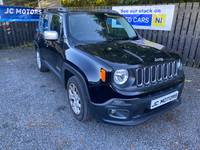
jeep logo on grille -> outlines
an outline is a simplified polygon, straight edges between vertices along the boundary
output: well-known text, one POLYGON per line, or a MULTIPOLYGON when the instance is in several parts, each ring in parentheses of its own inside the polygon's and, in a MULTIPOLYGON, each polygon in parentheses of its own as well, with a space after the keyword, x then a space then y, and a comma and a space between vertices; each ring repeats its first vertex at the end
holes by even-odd
POLYGON ((163 61, 165 59, 161 58, 155 58, 154 62, 155 60, 155 62, 159 61, 163 61))

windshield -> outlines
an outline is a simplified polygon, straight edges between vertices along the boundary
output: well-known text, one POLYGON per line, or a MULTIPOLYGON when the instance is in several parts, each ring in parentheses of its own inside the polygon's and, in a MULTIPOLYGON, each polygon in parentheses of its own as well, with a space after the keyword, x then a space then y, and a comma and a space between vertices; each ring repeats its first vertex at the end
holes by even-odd
POLYGON ((105 41, 120 40, 124 40, 131 39, 137 36, 134 30, 130 24, 122 16, 109 14, 105 13, 93 13, 91 14, 73 14, 69 16, 69 28, 70 36, 78 42, 97 41, 105 41))

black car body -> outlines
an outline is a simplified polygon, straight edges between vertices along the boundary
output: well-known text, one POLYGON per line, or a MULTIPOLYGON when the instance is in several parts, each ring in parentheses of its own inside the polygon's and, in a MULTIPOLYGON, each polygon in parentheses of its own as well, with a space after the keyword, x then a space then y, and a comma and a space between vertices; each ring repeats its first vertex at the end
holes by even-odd
POLYGON ((69 80, 73 76, 81 82, 69 85, 83 86, 79 88, 77 93, 82 93, 78 99, 85 99, 85 101, 80 101, 80 106, 73 101, 72 107, 80 110, 76 115, 76 109, 73 113, 78 120, 84 121, 91 117, 80 117, 81 112, 83 114, 89 111, 97 121, 121 125, 133 125, 141 123, 159 114, 176 107, 181 104, 180 96, 184 85, 184 75, 180 56, 164 46, 146 40, 137 34, 129 23, 121 23, 130 28, 127 24, 131 26, 133 34, 136 33, 134 37, 126 37, 122 29, 116 28, 116 35, 119 31, 123 33, 123 36, 118 36, 118 39, 109 39, 113 34, 107 28, 111 27, 114 33, 113 20, 120 17, 123 20, 121 15, 111 10, 94 10, 82 12, 71 12, 64 8, 49 8, 44 11, 40 18, 39 26, 36 34, 34 38, 34 43, 37 53, 40 70, 45 71, 49 70, 56 75, 67 89, 69 80), (58 32, 58 38, 50 39, 44 34, 51 30, 58 32), (89 23, 91 22, 102 29, 95 29, 94 36, 88 31, 92 28, 89 23), (72 16, 84 15, 78 18, 90 17, 89 21, 84 21, 88 19, 83 19, 75 22, 76 18, 72 20, 72 16), (104 24, 103 19, 106 15, 107 18, 111 17, 111 23, 104 24), (108 31, 110 35, 105 37, 108 31), (85 111, 83 107, 89 107, 85 111), (77 32, 80 28, 82 28, 82 31, 77 32), (75 26, 83 24, 77 28, 75 26), (74 25, 75 29, 70 28, 74 25), (97 34, 101 35, 96 38, 97 34), (97 40, 101 38, 104 40, 97 40))

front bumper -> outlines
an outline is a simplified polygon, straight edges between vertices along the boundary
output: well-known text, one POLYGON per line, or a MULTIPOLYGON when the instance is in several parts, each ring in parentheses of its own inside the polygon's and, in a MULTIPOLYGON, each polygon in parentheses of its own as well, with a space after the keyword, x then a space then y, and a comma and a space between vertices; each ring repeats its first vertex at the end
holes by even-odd
POLYGON ((139 97, 129 99, 125 99, 113 98, 109 100, 102 104, 90 103, 91 113, 92 111, 93 116, 97 121, 102 122, 120 125, 134 125, 139 124, 155 116, 165 112, 178 106, 181 104, 180 96, 182 92, 184 84, 184 82, 182 82, 174 86, 160 90, 156 92, 152 92, 148 94, 142 95, 137 96, 139 97), (150 109, 150 107, 151 101, 171 93, 179 90, 179 94, 177 99, 170 102, 154 109, 150 109), (115 100, 118 100, 126 102, 123 104, 115 104, 111 103, 115 100), (112 109, 113 110, 117 110, 115 115, 111 114, 112 109))

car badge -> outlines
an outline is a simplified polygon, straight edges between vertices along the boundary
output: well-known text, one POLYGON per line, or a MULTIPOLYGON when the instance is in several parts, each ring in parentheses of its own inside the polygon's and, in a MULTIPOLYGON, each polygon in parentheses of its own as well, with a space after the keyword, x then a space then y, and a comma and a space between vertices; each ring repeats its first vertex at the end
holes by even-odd
POLYGON ((155 58, 154 62, 155 60, 155 62, 159 61, 163 61, 165 59, 161 58, 155 58))

